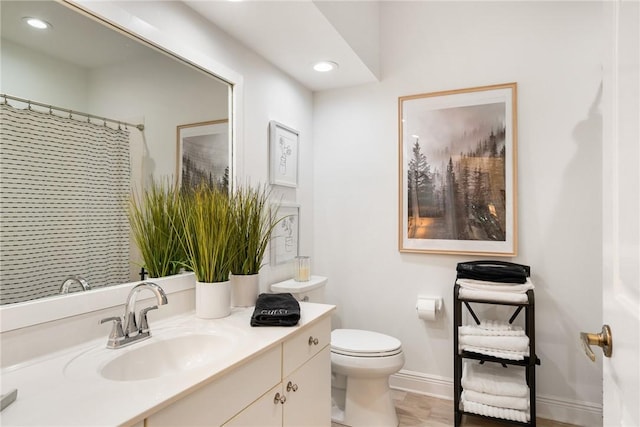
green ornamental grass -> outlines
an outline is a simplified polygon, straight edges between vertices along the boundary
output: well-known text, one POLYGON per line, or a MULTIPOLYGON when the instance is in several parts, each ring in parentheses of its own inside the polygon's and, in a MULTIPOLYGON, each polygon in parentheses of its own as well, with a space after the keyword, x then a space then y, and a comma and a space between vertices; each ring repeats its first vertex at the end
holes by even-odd
POLYGON ((255 188, 248 185, 237 187, 233 194, 231 202, 234 226, 232 238, 230 243, 233 248, 234 256, 231 265, 231 272, 235 275, 246 275, 257 274, 262 266, 264 255, 270 240, 272 231, 278 222, 270 211, 269 206, 270 191, 266 185, 259 185, 255 188))
POLYGON ((195 189, 183 191, 180 200, 180 219, 179 224, 183 230, 183 246, 186 253, 186 266, 194 272, 197 280, 206 283, 223 282, 229 280, 230 267, 235 255, 230 243, 234 225, 231 206, 231 201, 227 193, 216 186, 202 184, 195 189))
POLYGON ((180 239, 181 230, 173 225, 178 220, 180 200, 176 185, 167 180, 158 182, 152 180, 151 184, 141 195, 134 193, 130 199, 128 214, 129 220, 135 241, 140 251, 144 265, 150 277, 155 278, 177 274, 184 263, 184 253, 180 239))

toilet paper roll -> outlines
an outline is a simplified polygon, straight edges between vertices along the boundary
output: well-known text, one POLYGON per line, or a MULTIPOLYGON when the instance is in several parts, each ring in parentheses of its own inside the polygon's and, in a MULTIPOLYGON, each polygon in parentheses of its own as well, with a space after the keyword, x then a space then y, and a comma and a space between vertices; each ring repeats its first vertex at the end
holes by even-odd
POLYGON ((417 312, 419 318, 425 320, 435 320, 438 312, 440 308, 441 300, 434 298, 419 298, 416 304, 416 308, 417 312))

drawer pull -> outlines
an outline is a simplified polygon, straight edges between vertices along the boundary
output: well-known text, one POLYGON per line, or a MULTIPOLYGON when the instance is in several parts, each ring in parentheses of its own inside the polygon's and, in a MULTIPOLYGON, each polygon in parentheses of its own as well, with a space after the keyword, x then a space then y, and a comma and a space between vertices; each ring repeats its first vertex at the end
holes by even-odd
POLYGON ((314 338, 313 336, 310 336, 308 342, 309 346, 314 345, 318 345, 319 341, 318 338, 314 338))
POLYGON ((281 397, 280 393, 276 393, 275 397, 274 398, 274 404, 279 404, 277 403, 284 404, 286 401, 286 396, 282 395, 281 397))
POLYGON ((294 384, 290 381, 289 381, 286 388, 287 392, 291 392, 291 391, 295 392, 299 389, 298 388, 297 384, 294 384))

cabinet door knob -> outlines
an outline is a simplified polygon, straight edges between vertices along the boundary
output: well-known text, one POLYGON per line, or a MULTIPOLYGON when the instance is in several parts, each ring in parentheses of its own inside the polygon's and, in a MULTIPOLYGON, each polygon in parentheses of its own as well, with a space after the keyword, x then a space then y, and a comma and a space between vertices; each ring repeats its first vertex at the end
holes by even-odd
POLYGON ((291 391, 295 392, 299 389, 298 388, 297 384, 294 384, 290 381, 289 381, 286 388, 287 392, 291 392, 291 391))
POLYGON ((277 403, 284 404, 286 401, 286 396, 282 395, 279 394, 281 393, 276 393, 275 397, 274 398, 274 404, 279 404, 277 403))
POLYGON ((319 341, 318 338, 314 338, 313 336, 310 336, 308 341, 309 345, 309 346, 314 345, 318 345, 319 341))

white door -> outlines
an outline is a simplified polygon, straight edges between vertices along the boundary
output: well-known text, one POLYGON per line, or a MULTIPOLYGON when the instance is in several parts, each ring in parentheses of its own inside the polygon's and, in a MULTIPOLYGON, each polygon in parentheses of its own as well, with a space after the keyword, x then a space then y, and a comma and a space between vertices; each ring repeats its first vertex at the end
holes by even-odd
POLYGON ((611 358, 603 358, 603 423, 605 427, 621 426, 640 427, 640 172, 640 70, 639 66, 640 46, 640 3, 636 0, 604 2, 606 20, 605 24, 603 100, 603 263, 603 323, 610 325, 613 344, 611 358))

